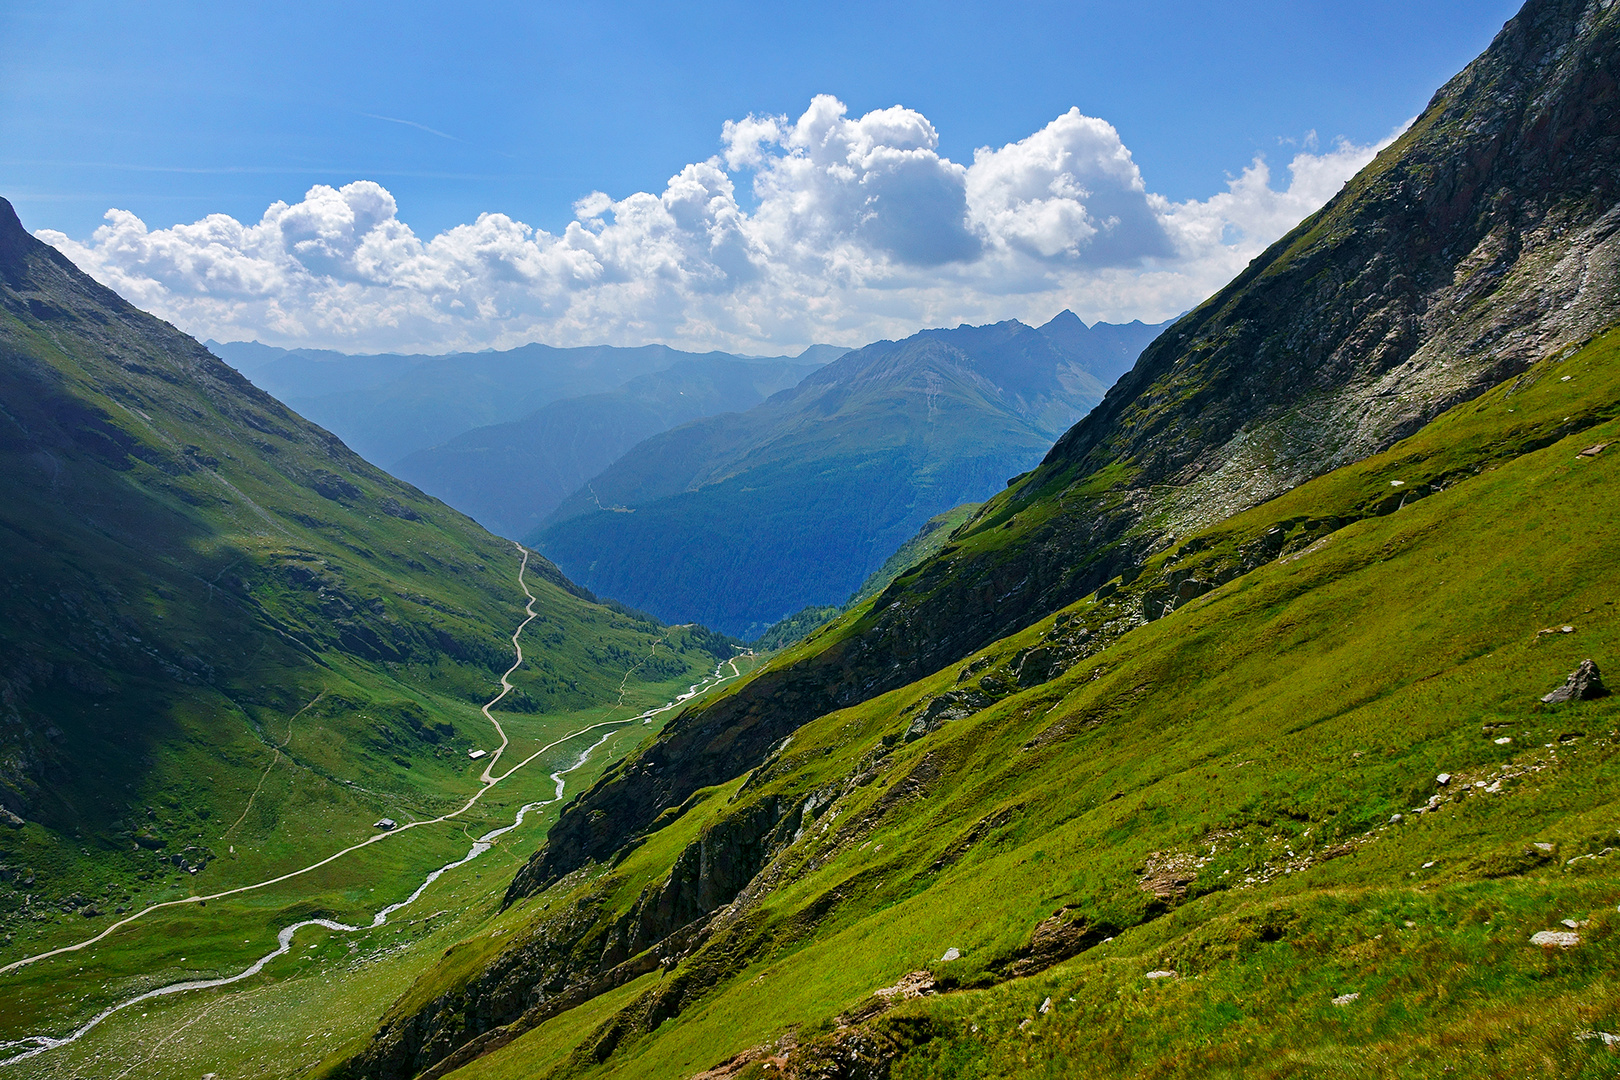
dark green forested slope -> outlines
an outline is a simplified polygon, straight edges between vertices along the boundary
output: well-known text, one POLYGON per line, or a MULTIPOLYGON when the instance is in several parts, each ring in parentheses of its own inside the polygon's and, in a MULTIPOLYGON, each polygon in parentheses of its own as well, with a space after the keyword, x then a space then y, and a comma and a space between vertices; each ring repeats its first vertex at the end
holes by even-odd
MULTIPOLYGON (((25 233, 8 204, 0 202, 0 801, 15 828, 0 831, 0 909, 8 952, 26 950, 35 936, 84 931, 39 914, 42 905, 107 911, 130 891, 215 885, 303 858, 338 820, 365 830, 380 812, 424 811, 477 788, 465 754, 497 739, 478 711, 513 658, 511 635, 525 615, 518 548, 360 460, 336 438, 290 412, 171 326, 133 308, 25 233), (269 764, 289 758, 316 785, 315 812, 254 790, 269 764), (220 834, 246 805, 257 809, 227 839, 255 849, 236 863, 211 864, 225 853, 220 834), (286 748, 297 715, 298 743, 286 748)), ((577 709, 620 698, 627 671, 658 683, 714 663, 703 635, 690 631, 648 663, 650 644, 668 634, 653 621, 602 606, 536 555, 525 574, 539 616, 527 633, 528 658, 502 708, 531 712, 577 709)))
POLYGON ((863 582, 859 589, 842 605, 809 606, 773 625, 753 643, 753 647, 762 651, 774 651, 795 643, 843 613, 860 605, 888 587, 895 579, 943 548, 953 532, 979 510, 980 504, 966 503, 930 518, 914 536, 906 542, 863 582))
POLYGON ((1030 467, 1058 434, 1100 399, 1124 352, 1152 340, 1160 327, 1085 325, 1067 311, 1039 329, 1011 321, 988 326, 925 331, 899 342, 880 342, 849 353, 756 408, 685 425, 642 442, 565 501, 532 541, 578 581, 671 621, 693 619, 748 638, 808 604, 841 603, 933 515, 1001 489, 1007 477, 1030 467))
POLYGON ((1620 12, 1598 0, 1531 0, 1478 61, 1445 87, 1407 135, 1227 289, 1172 328, 1036 471, 990 502, 940 553, 717 699, 689 710, 572 804, 511 887, 499 934, 465 942, 399 1000, 371 1043, 331 1069, 349 1075, 689 1077, 741 1054, 720 1076, 851 1077, 1141 1075, 1607 1075, 1613 1061, 1598 1031, 1617 1032, 1616 698, 1541 703, 1584 659, 1618 672, 1620 392, 1617 280, 1620 12))

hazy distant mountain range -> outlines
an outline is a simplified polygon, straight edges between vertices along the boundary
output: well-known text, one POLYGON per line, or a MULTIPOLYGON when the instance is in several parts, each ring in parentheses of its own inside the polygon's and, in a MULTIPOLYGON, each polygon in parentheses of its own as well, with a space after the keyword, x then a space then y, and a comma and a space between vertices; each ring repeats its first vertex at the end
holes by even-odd
POLYGON ((936 513, 998 492, 1009 475, 1031 467, 1054 438, 1092 407, 1162 326, 1087 324, 1066 311, 1037 330, 1018 322, 934 330, 855 351, 817 344, 795 358, 686 353, 663 346, 555 348, 536 344, 502 352, 361 356, 242 343, 208 344, 260 387, 338 434, 352 449, 501 534, 539 544, 590 586, 666 617, 751 635, 807 605, 839 604, 936 513))
POLYGON ((634 378, 614 390, 551 402, 520 420, 476 428, 441 444, 407 456, 392 467, 393 473, 462 510, 493 531, 516 539, 534 530, 562 501, 639 442, 679 424, 720 413, 745 410, 794 385, 821 365, 794 361, 759 361, 707 356, 681 360, 668 368, 634 378))
MULTIPOLYGON (((443 443, 477 427, 518 420, 554 401, 615 390, 632 379, 690 360, 752 361, 761 359, 717 352, 698 354, 656 345, 628 348, 605 346, 562 348, 533 344, 499 352, 455 353, 436 356, 388 354, 357 356, 322 350, 287 350, 251 342, 221 343, 204 343, 262 389, 333 432, 370 462, 388 469, 408 455, 443 443)), ((811 346, 797 360, 803 363, 825 363, 846 351, 833 346, 811 346)), ((765 363, 787 361, 787 356, 762 359, 765 363)))
POLYGON ((1037 329, 1015 322, 923 332, 899 342, 878 342, 844 356, 748 412, 723 414, 674 428, 638 445, 562 503, 530 541, 586 586, 674 621, 693 621, 748 638, 804 606, 841 603, 930 518, 958 504, 979 501, 1002 489, 1008 477, 1034 466, 1059 434, 1089 410, 1163 327, 1141 324, 1087 326, 1069 311, 1037 329))

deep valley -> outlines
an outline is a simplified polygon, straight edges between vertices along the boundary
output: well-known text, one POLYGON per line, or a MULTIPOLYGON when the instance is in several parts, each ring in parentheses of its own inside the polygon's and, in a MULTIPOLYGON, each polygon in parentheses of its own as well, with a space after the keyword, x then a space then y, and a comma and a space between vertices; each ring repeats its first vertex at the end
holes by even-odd
POLYGON ((0 212, 0 1078, 253 1077, 341 1080, 984 1080, 1035 1077, 1613 1077, 1620 1058, 1620 304, 1620 8, 1613 0, 1532 0, 1345 186, 1196 308, 1165 324, 1003 321, 776 357, 599 347, 374 357, 199 343, 100 284, 0 212))

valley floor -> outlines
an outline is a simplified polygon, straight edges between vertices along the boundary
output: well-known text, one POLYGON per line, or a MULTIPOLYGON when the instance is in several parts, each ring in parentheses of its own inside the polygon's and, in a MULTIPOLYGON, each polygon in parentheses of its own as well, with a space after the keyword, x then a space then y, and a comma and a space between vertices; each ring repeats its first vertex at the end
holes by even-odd
MULTIPOLYGON (((217 838, 228 854, 208 866, 209 892, 185 880, 183 895, 139 910, 86 937, 102 919, 52 918, 0 955, 0 1076, 85 1077, 201 1075, 273 1077, 301 1075, 340 1047, 369 1033, 383 1007, 448 945, 476 933, 495 914, 509 877, 543 837, 561 802, 661 726, 675 708, 746 673, 755 661, 744 653, 693 682, 688 677, 661 683, 631 682, 640 660, 625 670, 616 704, 564 715, 490 712, 513 689, 506 677, 483 711, 493 728, 491 750, 461 807, 379 833, 369 818, 328 822, 326 852, 312 860, 311 845, 278 852, 269 878, 246 879, 230 865, 268 839, 241 825, 267 787, 287 786, 269 802, 296 808, 304 775, 275 754, 236 819, 217 838), (344 846, 342 836, 365 838, 344 846)), ((518 654, 508 677, 523 663, 522 634, 533 617, 532 596, 526 619, 512 635, 518 654)), ((241 871, 265 866, 244 858, 241 871)), ((284 728, 291 739, 299 713, 284 728)))

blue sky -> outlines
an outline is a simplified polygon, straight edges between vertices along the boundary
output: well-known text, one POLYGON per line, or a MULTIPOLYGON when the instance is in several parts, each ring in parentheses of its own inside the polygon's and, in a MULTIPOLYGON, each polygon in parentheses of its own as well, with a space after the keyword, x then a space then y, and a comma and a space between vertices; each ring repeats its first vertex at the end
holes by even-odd
MULTIPOLYGON (((937 158, 968 167, 978 147, 1000 148, 1031 137, 1071 109, 1111 124, 1150 195, 1176 205, 1211 199, 1263 154, 1274 190, 1287 188, 1285 167, 1300 150, 1324 154, 1339 140, 1370 149, 1420 110, 1434 90, 1483 48, 1518 5, 1491 0, 1215 5, 1206 3, 608 4, 99 4, 11 0, 0 12, 0 187, 30 227, 87 243, 109 209, 129 211, 149 231, 223 214, 250 226, 277 200, 297 205, 312 186, 374 181, 392 198, 397 221, 422 242, 492 212, 560 238, 589 193, 666 195, 669 178, 722 152, 722 125, 754 115, 802 119, 816 94, 836 97, 851 120, 897 104, 928 121, 937 158)), ((1150 316, 1186 301, 1174 290, 1127 295, 1046 267, 1009 293, 965 283, 961 258, 925 297, 916 275, 858 272, 850 287, 889 289, 886 301, 856 314, 832 304, 820 321, 771 317, 670 314, 680 297, 640 298, 563 318, 555 296, 522 314, 510 297, 461 298, 487 317, 482 337, 462 316, 424 314, 408 330, 344 329, 313 310, 270 325, 305 301, 282 295, 275 313, 247 301, 241 281, 211 325, 184 281, 158 271, 147 253, 145 300, 190 328, 351 347, 443 347, 551 336, 779 344, 841 330, 859 336, 910 319, 993 316, 999 294, 1011 315, 1090 290, 1090 317, 1150 316)), ((117 288, 141 291, 90 246, 68 252, 117 288)), ((742 214, 758 209, 757 172, 731 170, 742 214)), ((981 221, 976 226, 983 251, 1006 239, 981 221)), ((370 286, 399 290, 405 278, 372 275, 370 286)), ((1141 250, 1159 272, 1169 264, 1151 243, 1141 250)), ((900 248, 877 253, 903 270, 900 248)), ((752 238, 756 263, 771 242, 752 238)), ((1207 284, 1193 273, 1181 293, 1207 284)))

